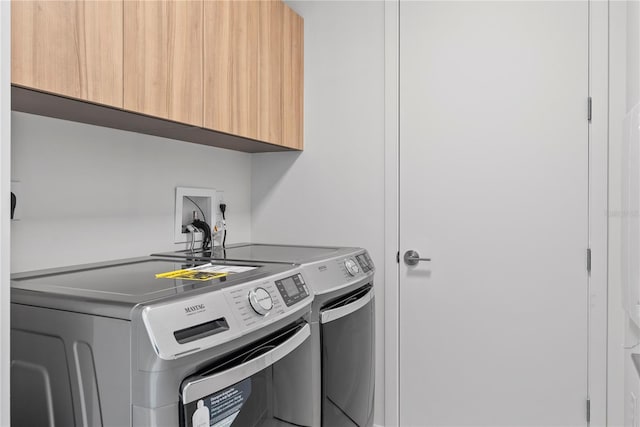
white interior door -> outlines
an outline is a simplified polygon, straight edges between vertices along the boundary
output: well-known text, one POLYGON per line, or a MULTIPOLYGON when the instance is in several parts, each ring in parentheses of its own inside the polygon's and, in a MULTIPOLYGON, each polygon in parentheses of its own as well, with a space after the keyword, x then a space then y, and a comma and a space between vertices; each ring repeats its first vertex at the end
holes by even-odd
POLYGON ((410 248, 433 261, 400 266, 399 395, 400 426, 457 426, 586 425, 588 310, 586 251, 588 244, 588 1, 472 1, 401 1, 400 6, 400 258, 410 248))

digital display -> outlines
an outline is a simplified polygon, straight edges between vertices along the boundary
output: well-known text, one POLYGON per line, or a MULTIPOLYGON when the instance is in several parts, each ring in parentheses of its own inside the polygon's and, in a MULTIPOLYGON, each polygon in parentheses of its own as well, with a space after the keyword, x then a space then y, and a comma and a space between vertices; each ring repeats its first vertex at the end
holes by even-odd
POLYGON ((309 295, 308 291, 300 274, 295 275, 290 277, 275 281, 276 286, 286 305, 288 307, 302 300, 309 295))
POLYGON ((289 297, 295 297, 299 292, 298 288, 292 277, 284 279, 280 281, 284 289, 285 290, 289 297))
POLYGON ((365 273, 371 271, 371 266, 368 261, 365 255, 361 253, 361 255, 356 256, 356 258, 365 273))

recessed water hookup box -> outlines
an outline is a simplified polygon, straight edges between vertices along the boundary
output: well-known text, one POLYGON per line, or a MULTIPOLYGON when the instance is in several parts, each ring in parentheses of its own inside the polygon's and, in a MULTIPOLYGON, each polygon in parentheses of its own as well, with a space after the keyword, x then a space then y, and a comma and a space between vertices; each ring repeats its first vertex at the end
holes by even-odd
MULTIPOLYGON (((213 228, 217 218, 217 197, 215 189, 196 188, 186 187, 176 187, 174 239, 175 243, 186 243, 191 241, 190 233, 186 230, 187 225, 191 224, 194 219, 194 211, 197 216, 197 218, 206 222, 213 228)), ((195 241, 202 241, 202 232, 195 232, 195 241)))

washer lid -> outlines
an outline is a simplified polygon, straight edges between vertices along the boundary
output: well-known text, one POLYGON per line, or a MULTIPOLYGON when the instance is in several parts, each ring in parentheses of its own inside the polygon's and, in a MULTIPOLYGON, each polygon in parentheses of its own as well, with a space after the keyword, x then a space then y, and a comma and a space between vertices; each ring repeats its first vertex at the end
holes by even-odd
POLYGON ((219 289, 291 269, 293 265, 256 263, 193 261, 145 257, 126 260, 17 274, 12 276, 13 300, 19 299, 20 294, 17 290, 29 291, 44 294, 49 298, 64 297, 77 297, 90 301, 120 303, 134 305, 166 297, 181 297, 185 293, 219 289), (179 271, 205 265, 211 265, 219 273, 199 274, 180 274, 179 271))

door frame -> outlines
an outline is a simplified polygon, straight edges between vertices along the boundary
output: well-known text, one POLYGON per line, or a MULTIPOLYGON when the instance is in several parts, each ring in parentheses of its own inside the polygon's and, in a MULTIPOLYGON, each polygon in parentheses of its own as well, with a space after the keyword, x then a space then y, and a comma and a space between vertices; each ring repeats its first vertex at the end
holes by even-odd
POLYGON ((9 425, 10 419, 10 290, 10 210, 8 202, 10 199, 11 137, 11 92, 10 88, 11 60, 11 1, 0 1, 0 143, 0 425, 9 425))
MULTIPOLYGON (((609 131, 608 62, 609 0, 603 1, 590 1, 589 12, 589 94, 592 98, 592 120, 589 126, 589 239, 592 256, 591 271, 587 293, 590 309, 588 323, 588 397, 590 401, 590 425, 607 425, 607 351, 608 335, 607 330, 608 300, 608 138, 609 131)), ((399 426, 399 291, 400 274, 397 259, 399 248, 399 132, 399 0, 385 0, 385 192, 385 259, 384 265, 385 337, 384 377, 385 427, 399 426)), ((585 122, 587 114, 587 99, 585 99, 585 122)), ((585 401, 585 425, 586 421, 586 405, 585 401)))

